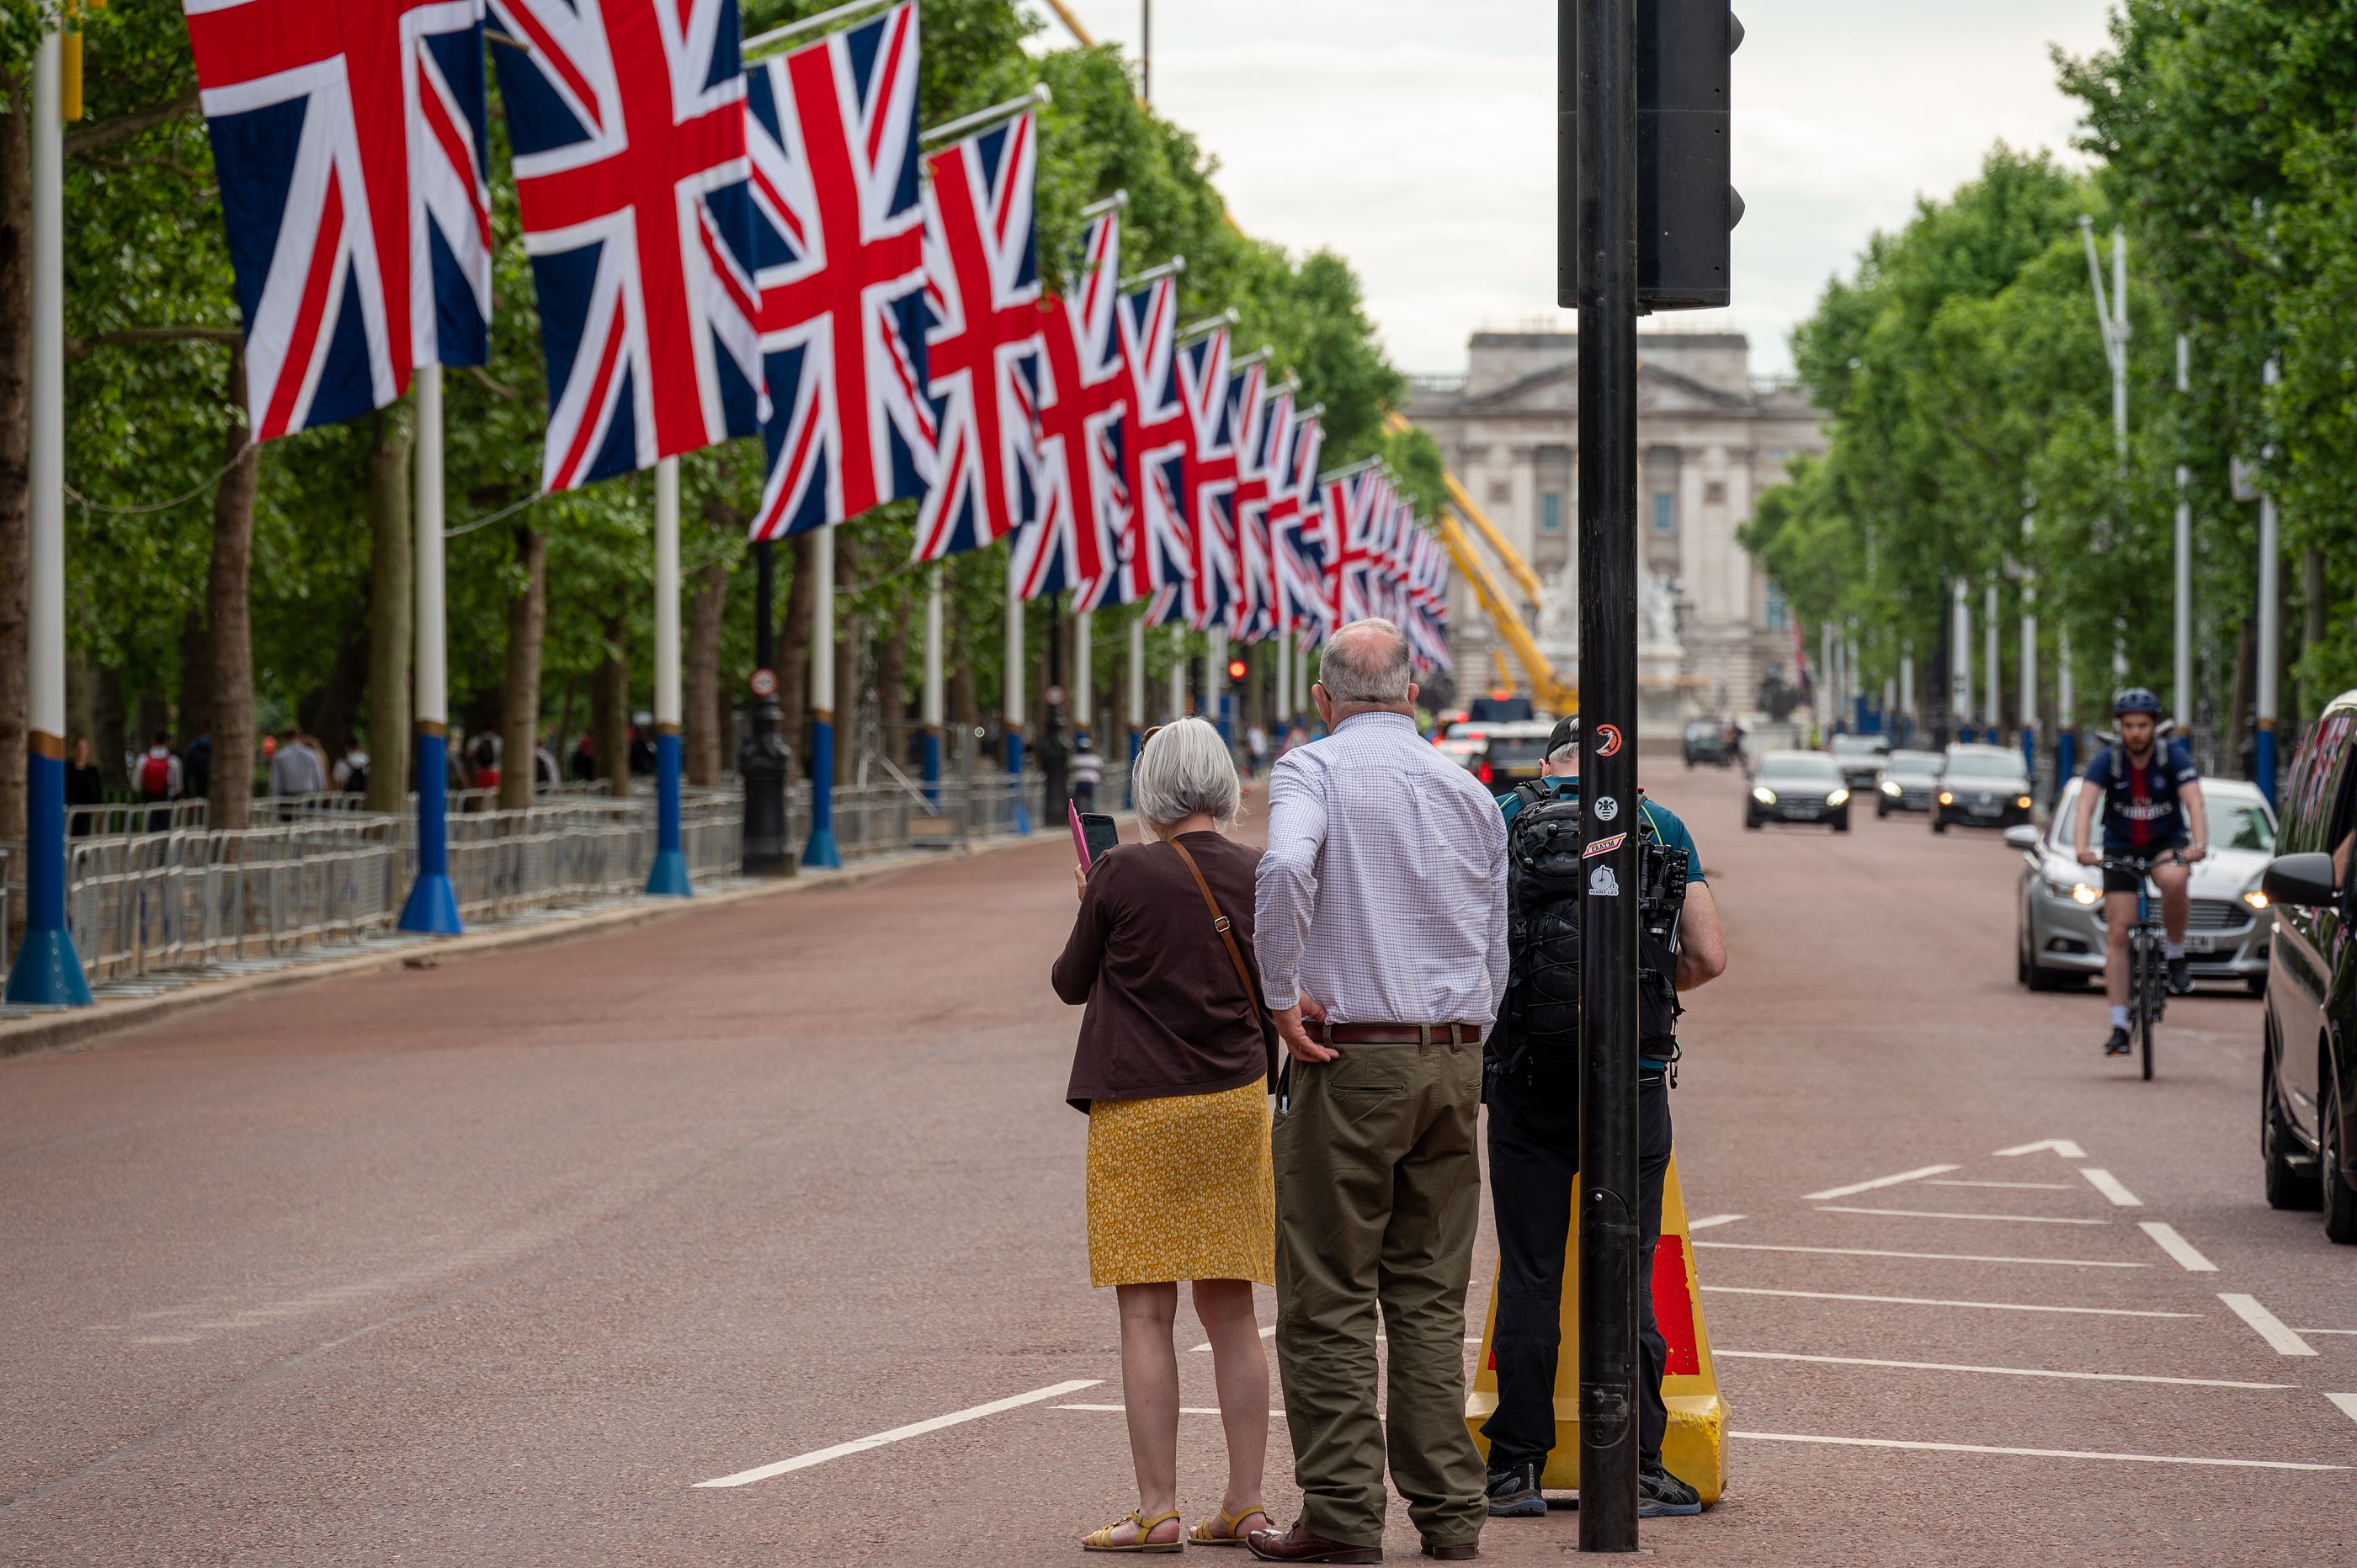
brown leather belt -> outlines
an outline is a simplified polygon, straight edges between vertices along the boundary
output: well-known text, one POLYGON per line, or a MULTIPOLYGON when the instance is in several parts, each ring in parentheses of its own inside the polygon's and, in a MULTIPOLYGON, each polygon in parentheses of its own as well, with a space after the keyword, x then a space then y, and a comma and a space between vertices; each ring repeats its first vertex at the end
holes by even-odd
POLYGON ((1328 1045, 1420 1045, 1438 1043, 1478 1045, 1482 1039, 1481 1026, 1465 1023, 1418 1025, 1389 1023, 1335 1024, 1328 1020, 1318 1025, 1319 1040, 1328 1045))

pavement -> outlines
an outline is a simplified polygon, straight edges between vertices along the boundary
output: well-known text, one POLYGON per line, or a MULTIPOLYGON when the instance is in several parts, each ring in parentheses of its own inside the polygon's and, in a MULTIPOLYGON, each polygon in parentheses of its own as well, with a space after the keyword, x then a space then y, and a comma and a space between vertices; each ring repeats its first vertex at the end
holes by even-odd
MULTIPOLYGON (((84 1047, 0 1059, 0 1560, 12 1563, 871 1563, 1077 1561, 1077 1537, 1132 1503, 1111 1295, 1087 1289, 1081 1187, 1084 1121, 1060 1101, 1077 1018, 1045 985, 1072 909, 1068 843, 1047 833, 1028 846, 532 947, 223 1000, 84 1047)), ((1647 782, 1695 828, 1728 933, 1729 973, 1691 998, 1675 1116, 1708 1326, 1734 1427, 1727 1498, 1700 1519, 1646 1521, 1651 1556, 1702 1563, 2348 1562, 2357 1542, 2357 1250, 2330 1246, 2312 1214, 2273 1213, 2258 1194, 2258 1004, 2237 992, 2172 1002, 2152 1083, 2102 1054, 2099 995, 2029 995, 2014 985, 2012 891, 2020 861, 1993 835, 1862 816, 1854 832, 1740 829, 1741 779, 1669 768, 1647 782)), ((1191 1520, 1213 1510, 1222 1467, 1209 1355, 1183 1306, 1182 1500, 1191 1520)), ((1574 1514, 1491 1524, 1484 1561, 1553 1563, 1577 1540, 1574 1514)), ((1275 1423, 1267 1500, 1285 1518, 1297 1500, 1275 1423)), ((1484 1230, 1468 1332, 1477 1332, 1495 1255, 1484 1230)), ((1390 1554, 1415 1561, 1415 1534, 1395 1509, 1390 1554)))

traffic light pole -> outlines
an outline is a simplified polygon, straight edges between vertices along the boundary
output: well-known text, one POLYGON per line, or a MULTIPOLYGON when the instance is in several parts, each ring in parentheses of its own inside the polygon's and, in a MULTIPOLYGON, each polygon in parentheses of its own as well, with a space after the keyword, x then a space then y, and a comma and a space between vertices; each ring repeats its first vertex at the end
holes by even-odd
POLYGON ((1578 1234, 1580 1551, 1633 1552, 1638 1547, 1639 1465, 1637 1337, 1640 1241, 1638 1187, 1638 912, 1636 604, 1637 490, 1636 381, 1639 245, 1637 0, 1558 0, 1559 209, 1559 303, 1577 305, 1578 358, 1581 757, 1588 871, 1583 897, 1578 1234))

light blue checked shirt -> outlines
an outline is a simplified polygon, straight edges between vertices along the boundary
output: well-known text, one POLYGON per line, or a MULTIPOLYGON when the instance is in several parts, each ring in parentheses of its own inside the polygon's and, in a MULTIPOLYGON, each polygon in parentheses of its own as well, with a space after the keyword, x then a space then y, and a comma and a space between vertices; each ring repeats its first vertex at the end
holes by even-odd
POLYGON ((1505 882, 1506 833, 1498 807, 1471 774, 1423 739, 1405 715, 1372 712, 1347 718, 1330 736, 1286 753, 1270 773, 1268 846, 1256 877, 1255 949, 1268 1006, 1291 1007, 1305 989, 1339 1023, 1493 1023, 1506 990, 1509 968, 1505 882))

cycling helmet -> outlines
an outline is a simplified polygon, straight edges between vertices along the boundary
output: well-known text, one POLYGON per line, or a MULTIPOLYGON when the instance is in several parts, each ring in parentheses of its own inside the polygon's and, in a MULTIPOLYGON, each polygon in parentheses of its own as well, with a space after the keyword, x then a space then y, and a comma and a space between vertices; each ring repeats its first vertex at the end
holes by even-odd
POLYGON ((2115 716, 2132 713, 2148 714, 2158 718, 2161 711, 2161 705, 2156 693, 2148 689, 2137 687, 2120 690, 2115 696, 2111 709, 2115 716))

